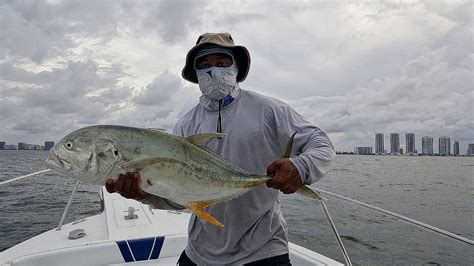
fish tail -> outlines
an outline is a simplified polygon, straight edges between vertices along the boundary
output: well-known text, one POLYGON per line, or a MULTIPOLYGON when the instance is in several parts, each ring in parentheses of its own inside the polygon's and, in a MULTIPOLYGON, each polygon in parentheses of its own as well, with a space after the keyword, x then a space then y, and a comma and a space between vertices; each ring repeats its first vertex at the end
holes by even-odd
POLYGON ((319 195, 319 193, 318 193, 307 186, 305 185, 301 186, 296 192, 297 193, 304 196, 315 200, 319 202, 322 201, 326 201, 328 200, 324 198, 319 195))

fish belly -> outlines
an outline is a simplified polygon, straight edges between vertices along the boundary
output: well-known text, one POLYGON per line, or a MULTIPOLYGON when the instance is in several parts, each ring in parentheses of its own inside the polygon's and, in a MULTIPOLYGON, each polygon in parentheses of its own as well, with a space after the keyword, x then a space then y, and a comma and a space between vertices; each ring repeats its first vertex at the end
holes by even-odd
POLYGON ((157 165, 152 167, 148 167, 140 171, 142 182, 142 189, 148 193, 171 200, 182 205, 186 205, 191 202, 209 201, 210 200, 218 202, 231 199, 240 195, 250 190, 253 186, 249 185, 244 182, 235 182, 237 177, 229 176, 221 176, 217 177, 216 175, 225 175, 225 173, 219 173, 207 171, 193 171, 191 167, 187 167, 184 165, 179 166, 161 165, 157 165))

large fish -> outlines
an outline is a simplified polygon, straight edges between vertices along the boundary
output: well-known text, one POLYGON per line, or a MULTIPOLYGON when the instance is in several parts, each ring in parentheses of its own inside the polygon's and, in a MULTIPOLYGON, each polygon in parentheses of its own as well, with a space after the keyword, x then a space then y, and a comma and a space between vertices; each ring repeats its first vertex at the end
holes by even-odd
MULTIPOLYGON (((205 211, 206 206, 235 198, 256 186, 266 183, 271 177, 250 174, 226 161, 206 149, 207 143, 213 139, 223 137, 221 133, 206 133, 198 134, 185 138, 168 134, 159 130, 107 125, 100 125, 83 128, 71 133, 58 142, 50 151, 55 160, 49 160, 50 164, 56 169, 84 183, 104 185, 107 178, 117 179, 119 175, 129 172, 139 172, 141 177, 140 188, 148 193, 165 198, 184 206, 193 212, 200 218, 217 226, 224 226, 205 211)), ((297 192, 317 200, 323 200, 318 195, 306 186, 302 186, 297 192)), ((289 157, 293 140, 294 134, 287 145, 284 157, 289 157)))

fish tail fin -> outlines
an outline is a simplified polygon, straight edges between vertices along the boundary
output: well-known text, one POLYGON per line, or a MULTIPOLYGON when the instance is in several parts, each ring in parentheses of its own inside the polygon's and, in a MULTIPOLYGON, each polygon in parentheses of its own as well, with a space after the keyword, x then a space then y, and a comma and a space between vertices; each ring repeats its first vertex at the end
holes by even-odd
POLYGON ((292 150, 292 149, 294 138, 297 133, 298 132, 294 132, 291 136, 287 143, 287 144, 283 153, 281 157, 282 158, 290 158, 292 150))
POLYGON ((328 200, 324 198, 319 195, 320 194, 316 192, 307 186, 305 185, 301 186, 296 192, 297 193, 304 196, 315 200, 319 202, 322 201, 326 201, 328 200))
POLYGON ((219 221, 204 210, 207 206, 216 203, 215 201, 203 201, 199 202, 192 202, 186 205, 186 207, 196 214, 199 218, 212 224, 219 227, 223 227, 225 226, 221 223, 219 221))

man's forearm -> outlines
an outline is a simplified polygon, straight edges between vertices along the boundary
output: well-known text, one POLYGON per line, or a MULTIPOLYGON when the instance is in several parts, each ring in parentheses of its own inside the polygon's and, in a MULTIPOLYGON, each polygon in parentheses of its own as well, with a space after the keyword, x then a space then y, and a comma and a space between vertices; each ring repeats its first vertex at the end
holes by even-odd
POLYGON ((335 152, 332 144, 327 135, 319 129, 313 131, 307 142, 302 149, 299 155, 290 159, 298 170, 302 178, 302 182, 307 185, 314 183, 327 173, 330 163, 335 157, 335 152))

